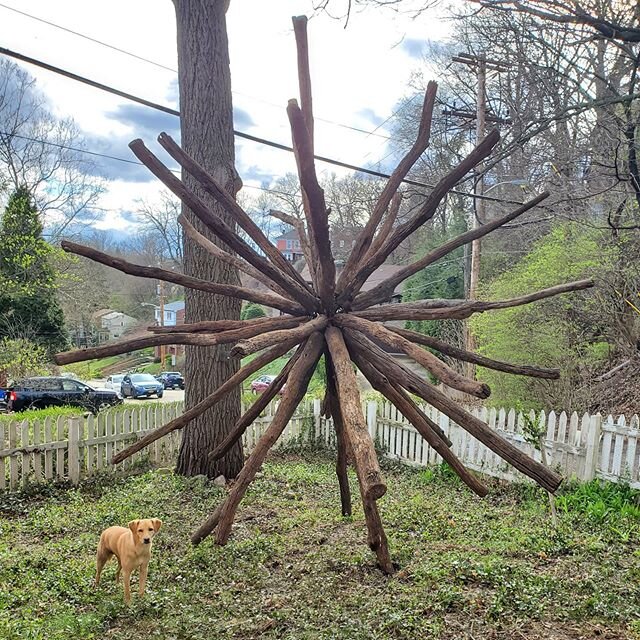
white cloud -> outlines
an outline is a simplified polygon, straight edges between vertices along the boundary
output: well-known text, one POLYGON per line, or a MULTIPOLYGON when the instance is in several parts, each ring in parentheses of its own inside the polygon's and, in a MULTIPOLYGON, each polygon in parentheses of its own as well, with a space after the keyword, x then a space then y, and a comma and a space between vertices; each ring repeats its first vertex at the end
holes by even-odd
MULTIPOLYGON (((346 30, 343 22, 321 15, 311 18, 309 25, 310 55, 312 69, 317 153, 355 164, 375 162, 387 153, 385 138, 348 130, 334 122, 371 131, 381 119, 387 118, 404 94, 411 73, 419 63, 401 44, 404 39, 437 39, 446 35, 443 24, 427 16, 413 22, 407 16, 387 11, 354 12, 346 30)), ((297 96, 296 58, 291 16, 311 12, 311 0, 231 0, 228 22, 234 104, 250 117, 249 133, 290 145, 290 137, 285 109, 288 98, 297 96)), ((169 104, 171 94, 175 95, 175 74, 0 8, 4 46, 161 104, 169 104)), ((173 6, 168 0, 111 0, 108 4, 78 0, 8 0, 16 8, 176 69, 175 21, 173 6)), ((83 130, 96 139, 113 141, 112 149, 100 151, 127 158, 133 157, 124 144, 127 136, 149 135, 147 131, 132 131, 131 122, 120 122, 112 117, 130 102, 28 65, 23 65, 38 79, 38 86, 46 93, 57 113, 74 117, 83 130)), ((295 169, 292 155, 247 141, 237 140, 237 167, 246 184, 259 185, 264 176, 278 176, 295 169)), ((124 181, 121 176, 110 184, 99 205, 115 211, 131 209, 136 198, 158 192, 160 184, 124 181)), ((125 230, 130 223, 116 214, 100 225, 114 224, 113 229, 125 230)), ((322 164, 319 171, 338 171, 322 164)))

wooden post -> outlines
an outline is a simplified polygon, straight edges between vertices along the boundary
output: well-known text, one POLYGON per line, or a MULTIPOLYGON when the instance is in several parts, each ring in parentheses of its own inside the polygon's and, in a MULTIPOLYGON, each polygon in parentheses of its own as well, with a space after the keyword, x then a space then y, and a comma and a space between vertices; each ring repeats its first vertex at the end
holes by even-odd
POLYGON ((79 447, 80 425, 80 419, 77 417, 73 417, 69 419, 68 426, 68 457, 69 479, 73 485, 78 484, 80 476, 79 461, 79 447))
POLYGON ((583 477, 580 479, 586 482, 593 480, 596 476, 598 462, 599 448, 602 431, 602 415, 598 413, 591 417, 586 443, 586 454, 583 477))

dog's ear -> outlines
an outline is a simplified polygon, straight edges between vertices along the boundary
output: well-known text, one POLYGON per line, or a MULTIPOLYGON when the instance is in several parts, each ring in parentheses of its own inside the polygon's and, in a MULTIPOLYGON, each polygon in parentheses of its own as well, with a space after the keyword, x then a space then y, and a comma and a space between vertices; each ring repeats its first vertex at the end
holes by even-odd
POLYGON ((137 534, 138 523, 139 525, 139 520, 133 520, 128 523, 128 527, 131 531, 134 536, 135 538, 137 534))
POLYGON ((160 519, 154 518, 152 521, 154 528, 155 532, 159 531, 162 525, 162 521, 160 519))

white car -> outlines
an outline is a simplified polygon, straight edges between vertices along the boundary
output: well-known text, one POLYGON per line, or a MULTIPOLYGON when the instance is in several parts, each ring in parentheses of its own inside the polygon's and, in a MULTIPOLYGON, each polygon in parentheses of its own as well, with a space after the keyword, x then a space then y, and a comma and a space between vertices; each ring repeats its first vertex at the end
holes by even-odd
POLYGON ((105 384, 105 388, 110 389, 119 393, 120 393, 121 389, 121 384, 125 374, 120 374, 118 375, 114 375, 108 377, 105 384))

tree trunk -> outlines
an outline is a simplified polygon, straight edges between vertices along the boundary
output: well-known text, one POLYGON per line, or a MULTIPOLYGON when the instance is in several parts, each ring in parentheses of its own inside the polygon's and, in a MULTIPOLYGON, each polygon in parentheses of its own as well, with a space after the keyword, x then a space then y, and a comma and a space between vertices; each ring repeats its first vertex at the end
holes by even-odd
MULTIPOLYGON (((237 180, 234 165, 234 148, 231 85, 225 14, 229 0, 174 0, 177 28, 182 148, 236 196, 237 180)), ((225 439, 227 429, 240 419, 240 390, 234 390, 223 400, 188 425, 184 430, 176 471, 187 476, 202 474, 212 477, 222 474, 228 478, 235 477, 242 467, 243 459, 242 446, 239 441, 221 460, 211 462, 207 454, 225 439)), ((221 345, 216 347, 187 347, 185 367, 186 389, 186 409, 191 408, 210 394, 239 369, 239 361, 228 357, 230 345, 221 345)), ((186 322, 213 320, 239 320, 240 302, 230 298, 187 289, 185 294, 186 322)), ((212 257, 188 237, 184 237, 184 270, 186 274, 217 282, 238 285, 239 281, 236 269, 212 257)), ((192 176, 184 171, 182 178, 186 186, 203 199, 213 211, 235 230, 235 223, 200 186, 192 176)), ((183 213, 197 230, 227 251, 228 247, 220 243, 189 210, 183 207, 183 213)))

